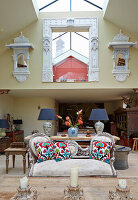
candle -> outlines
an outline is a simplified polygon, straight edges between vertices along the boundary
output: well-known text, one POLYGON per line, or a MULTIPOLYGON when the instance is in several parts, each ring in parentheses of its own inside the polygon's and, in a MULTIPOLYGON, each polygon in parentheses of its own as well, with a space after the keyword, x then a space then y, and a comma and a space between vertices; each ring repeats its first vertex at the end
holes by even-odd
POLYGON ((119 179, 118 182, 119 187, 123 189, 125 189, 127 187, 126 180, 124 179, 119 179))
POLYGON ((78 167, 71 167, 71 171, 70 182, 71 187, 77 187, 78 185, 78 167))
POLYGON ((20 185, 21 189, 26 189, 28 185, 28 178, 26 177, 24 177, 20 179, 20 185))

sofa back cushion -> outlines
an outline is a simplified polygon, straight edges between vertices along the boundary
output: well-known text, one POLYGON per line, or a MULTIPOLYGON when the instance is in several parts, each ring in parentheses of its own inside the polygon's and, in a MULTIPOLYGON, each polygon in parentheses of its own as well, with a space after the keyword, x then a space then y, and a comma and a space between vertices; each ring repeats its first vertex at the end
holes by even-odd
POLYGON ((58 142, 54 143, 54 148, 53 146, 54 150, 54 158, 56 161, 56 162, 64 160, 71 158, 71 152, 69 148, 68 143, 62 142, 58 142))
POLYGON ((93 141, 92 145, 92 149, 90 153, 90 158, 103 161, 109 164, 110 164, 110 152, 113 146, 113 143, 111 142, 105 143, 107 142, 99 141, 93 141))
POLYGON ((37 161, 38 163, 48 160, 52 160, 53 158, 54 153, 53 149, 53 145, 54 145, 52 141, 48 141, 46 142, 37 143, 36 142, 35 147, 37 154, 37 159, 38 157, 37 161))

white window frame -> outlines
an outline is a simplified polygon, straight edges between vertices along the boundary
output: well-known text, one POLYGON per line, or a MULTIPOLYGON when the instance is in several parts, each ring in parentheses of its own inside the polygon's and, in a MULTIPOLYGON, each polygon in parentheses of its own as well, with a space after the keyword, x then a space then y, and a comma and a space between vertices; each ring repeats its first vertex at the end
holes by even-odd
POLYGON ((52 31, 56 30, 65 31, 70 31, 68 30, 75 31, 81 29, 89 30, 89 57, 88 76, 88 82, 93 81, 99 81, 99 76, 98 57, 98 18, 63 18, 61 19, 44 19, 43 22, 43 61, 42 78, 42 82, 53 82, 53 74, 52 55, 52 31))

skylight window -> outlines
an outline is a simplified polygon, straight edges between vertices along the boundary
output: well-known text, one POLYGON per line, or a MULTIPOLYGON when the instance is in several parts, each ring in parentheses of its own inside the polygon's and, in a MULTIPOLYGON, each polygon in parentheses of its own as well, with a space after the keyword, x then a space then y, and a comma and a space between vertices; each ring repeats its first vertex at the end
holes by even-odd
POLYGON ((98 11, 102 9, 104 0, 37 0, 38 6, 40 10, 40 11, 45 12, 59 12, 76 11, 98 11))
POLYGON ((57 42, 59 39, 60 37, 61 39, 64 43, 64 48, 62 49, 62 53, 64 53, 69 50, 70 50, 70 34, 71 33, 67 32, 65 34, 62 32, 59 33, 57 32, 58 33, 54 32, 52 34, 53 39, 52 46, 52 54, 53 58, 57 57, 57 53, 58 55, 56 48, 57 48, 56 44, 57 46, 57 42))
POLYGON ((64 48, 62 45, 62 51, 60 51, 60 54, 62 54, 66 52, 66 51, 73 50, 84 56, 88 58, 89 56, 89 33, 87 32, 68 32, 64 33, 62 32, 58 33, 54 32, 52 34, 53 39, 52 50, 52 54, 53 58, 57 57, 58 56, 57 47, 57 42, 60 38, 64 43, 64 48))

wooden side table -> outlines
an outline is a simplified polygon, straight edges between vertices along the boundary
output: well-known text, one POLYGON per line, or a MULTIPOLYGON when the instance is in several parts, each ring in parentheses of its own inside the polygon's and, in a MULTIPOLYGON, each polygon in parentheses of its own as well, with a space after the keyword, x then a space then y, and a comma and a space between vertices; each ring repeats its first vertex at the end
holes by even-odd
POLYGON ((137 150, 138 148, 138 138, 133 138, 134 141, 132 151, 137 150))
POLYGON ((27 148, 26 147, 22 148, 16 148, 10 147, 4 150, 5 151, 6 159, 6 172, 8 175, 8 171, 9 159, 9 155, 12 155, 13 163, 13 169, 15 165, 15 155, 22 155, 23 157, 23 170, 24 174, 26 171, 26 158, 27 148))

